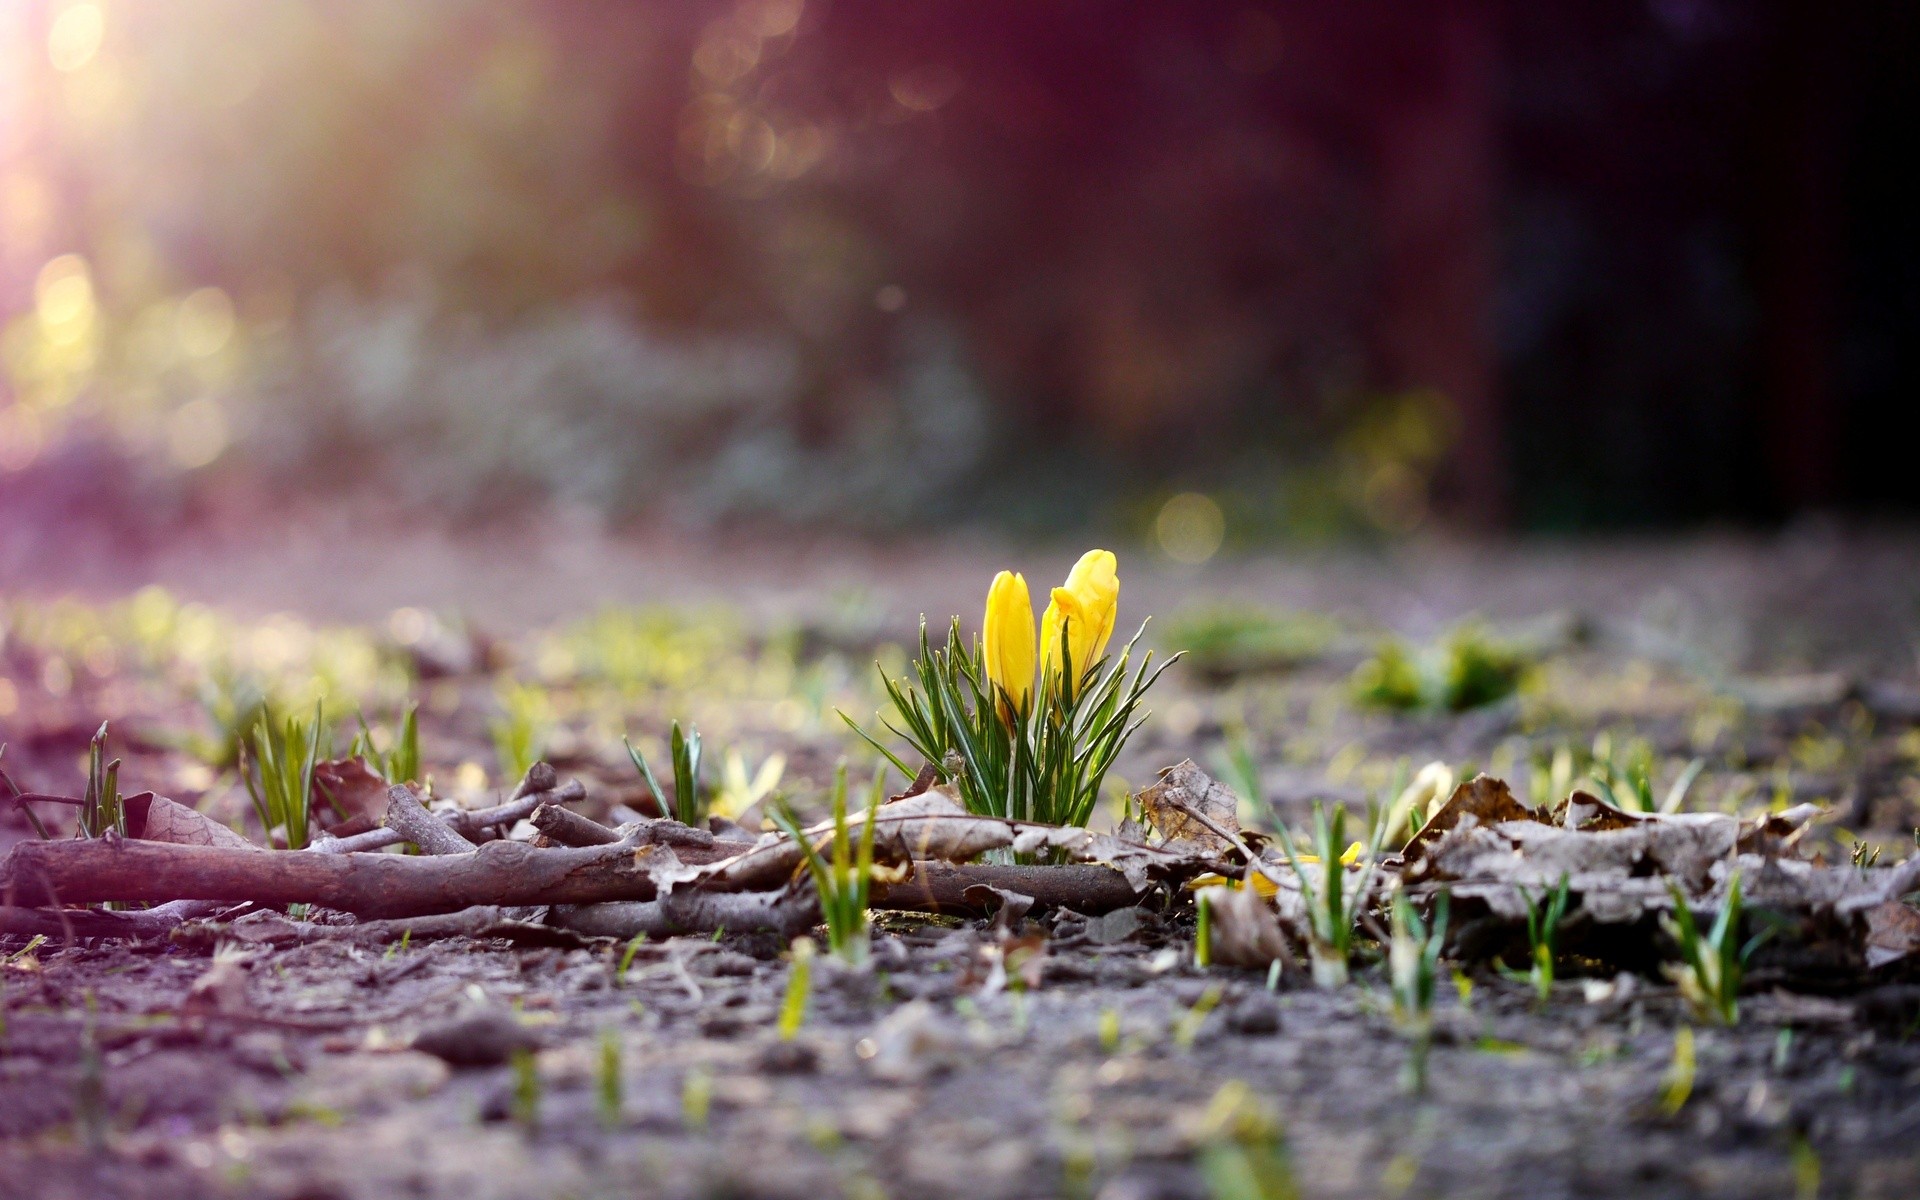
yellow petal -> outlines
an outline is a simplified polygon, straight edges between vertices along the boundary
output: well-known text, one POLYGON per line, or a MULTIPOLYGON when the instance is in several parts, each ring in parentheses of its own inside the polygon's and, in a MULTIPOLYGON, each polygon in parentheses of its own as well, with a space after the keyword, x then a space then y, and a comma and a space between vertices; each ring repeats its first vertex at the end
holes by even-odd
POLYGON ((1352 866, 1357 862, 1363 851, 1363 844, 1355 840, 1341 856, 1340 861, 1343 866, 1352 866))
POLYGON ((1098 662, 1104 653, 1115 623, 1119 588, 1116 557, 1110 552, 1096 549, 1082 556, 1068 576, 1065 586, 1053 589, 1041 629, 1041 653, 1044 670, 1057 676, 1064 674, 1061 658, 1063 629, 1073 678, 1064 680, 1068 696, 1073 695, 1088 667, 1098 662))
POLYGON ((1001 570, 990 587, 983 624, 982 642, 988 680, 1004 692, 1016 710, 1024 710, 1031 694, 1035 669, 1035 642, 1034 619, 1027 583, 1020 574, 1001 570))

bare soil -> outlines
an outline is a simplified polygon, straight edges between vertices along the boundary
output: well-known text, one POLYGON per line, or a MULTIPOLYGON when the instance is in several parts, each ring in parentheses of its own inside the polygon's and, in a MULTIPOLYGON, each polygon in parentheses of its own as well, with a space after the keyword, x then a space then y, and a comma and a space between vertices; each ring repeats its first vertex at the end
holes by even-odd
MULTIPOLYGON (((1871 972, 1756 966, 1737 1028, 1699 1027, 1658 972, 1571 961, 1548 1006, 1481 963, 1442 993, 1426 1093, 1404 1086, 1410 1046, 1390 1018, 1383 968, 1363 964, 1345 989, 1193 964, 1191 926, 1148 907, 1123 923, 1043 911, 1014 931, 975 921, 887 916, 864 971, 817 960, 806 1023, 790 1042, 776 1028, 791 969, 776 938, 730 935, 641 946, 623 974, 620 944, 533 946, 465 939, 384 947, 331 942, 248 951, 219 1014, 188 998, 214 966, 211 944, 52 943, 0 971, 0 1197, 419 1197, 760 1196, 1168 1197, 1234 1195, 1206 1170, 1224 1140, 1206 1110, 1229 1081, 1243 1081, 1282 1129, 1293 1183, 1307 1197, 1915 1197, 1920 1191, 1920 978, 1903 963, 1871 972), (1676 1032, 1694 1028, 1696 1064, 1687 1087, 1674 1088, 1676 1032), (618 1057, 618 1113, 602 1097, 609 1046, 618 1057)), ((1815 528, 1771 543, 1731 539, 1593 549, 1473 548, 1225 566, 1201 577, 1146 570, 1127 602, 1135 614, 1221 598, 1340 612, 1350 629, 1431 633, 1475 610, 1540 639, 1542 665, 1526 696, 1462 714, 1369 714, 1347 703, 1345 681, 1366 640, 1341 641, 1283 672, 1173 675, 1121 771, 1137 783, 1179 757, 1215 764, 1229 740, 1245 739, 1276 811, 1296 820, 1311 796, 1360 801, 1372 768, 1399 756, 1501 767, 1522 788, 1534 755, 1605 732, 1649 743, 1668 777, 1694 753, 1709 759, 1696 802, 1706 807, 1817 799, 1832 811, 1820 834, 1840 856, 1854 833, 1902 859, 1920 822, 1920 684, 1912 648, 1920 623, 1920 541, 1815 528)), ((568 552, 570 568, 501 567, 511 586, 483 586, 486 545, 435 549, 444 574, 411 590, 361 563, 311 610, 328 619, 378 619, 393 605, 472 596, 502 639, 610 597, 701 603, 725 592, 809 630, 806 653, 863 664, 918 613, 965 607, 993 546, 844 557, 837 576, 866 588, 866 625, 801 597, 829 568, 682 550, 654 561, 701 565, 659 584, 630 545, 568 552)), ((6 659, 19 706, 0 722, 6 767, 27 787, 73 791, 75 756, 102 715, 128 722, 123 787, 179 792, 183 755, 156 734, 180 699, 98 678, 56 698, 21 658, 6 659)), ((822 783, 844 740, 776 722, 745 703, 734 734, 789 751, 796 791, 822 783)), ((442 767, 485 756, 485 677, 460 681, 460 705, 428 714, 427 751, 442 767)), ((94 595, 158 578, 191 595, 219 591, 213 556, 154 550, 138 580, 91 573, 94 595)), ((596 814, 631 791, 604 746, 561 765, 586 779, 596 814)), ((238 612, 300 608, 299 585, 232 577, 238 612)), ((321 571, 324 554, 254 552, 295 579, 321 571)), ((640 699, 627 718, 639 729, 667 716, 640 699)), ((5 840, 31 835, 10 815, 5 840)))

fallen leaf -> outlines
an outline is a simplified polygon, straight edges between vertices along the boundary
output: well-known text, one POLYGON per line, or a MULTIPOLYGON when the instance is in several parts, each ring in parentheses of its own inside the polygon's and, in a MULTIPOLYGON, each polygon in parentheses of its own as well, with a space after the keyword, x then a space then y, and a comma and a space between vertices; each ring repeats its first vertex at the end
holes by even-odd
POLYGON ((1920 912, 1900 901, 1885 901, 1866 912, 1867 932, 1865 943, 1865 961, 1868 968, 1876 968, 1905 958, 1920 947, 1920 912))
POLYGON ((216 847, 260 849, 243 835, 191 808, 150 792, 143 792, 123 798, 129 836, 141 840, 216 847))
POLYGON ((1237 794, 1211 778, 1189 758, 1160 772, 1157 781, 1137 794, 1147 821, 1167 844, 1204 853, 1225 854, 1235 849, 1233 841, 1210 828, 1207 822, 1235 835, 1239 834, 1237 794))
POLYGON ((389 782, 377 773, 360 756, 316 763, 313 772, 313 808, 316 813, 332 812, 338 820, 327 828, 331 833, 341 826, 359 822, 369 828, 380 823, 387 810, 389 782))
POLYGON ((1278 917, 1271 905, 1253 889, 1216 886, 1203 889, 1195 895, 1197 902, 1208 905, 1210 962, 1220 965, 1266 969, 1275 961, 1288 962, 1290 954, 1278 917))
POLYGON ((1538 821, 1536 815, 1514 798, 1505 782, 1482 774, 1458 786, 1444 805, 1427 820, 1420 830, 1409 842, 1402 854, 1403 861, 1409 864, 1418 861, 1439 838, 1469 817, 1481 825, 1512 821, 1538 821))

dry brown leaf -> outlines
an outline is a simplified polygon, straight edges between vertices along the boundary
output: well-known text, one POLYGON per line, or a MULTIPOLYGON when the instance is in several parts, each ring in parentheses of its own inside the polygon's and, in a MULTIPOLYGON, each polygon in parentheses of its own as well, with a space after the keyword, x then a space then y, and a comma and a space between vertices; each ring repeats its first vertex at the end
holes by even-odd
POLYGON ((370 828, 380 823, 387 810, 389 783, 369 766, 362 757, 316 762, 313 773, 313 811, 317 814, 333 814, 336 819, 326 826, 330 833, 353 823, 370 828))
POLYGON ((1481 826, 1510 821, 1538 821, 1537 816, 1514 798, 1505 782, 1483 774, 1459 785, 1444 805, 1432 815, 1407 845, 1402 854, 1403 861, 1411 865, 1424 856, 1428 848, 1444 834, 1469 817, 1481 826))
POLYGON ((1900 901, 1886 901, 1868 910, 1866 914, 1867 932, 1865 943, 1865 961, 1868 968, 1876 968, 1903 959, 1920 949, 1920 912, 1900 901))
POLYGON ((1288 962, 1290 955, 1285 937, 1275 910, 1251 887, 1236 888, 1215 886, 1202 889, 1196 894, 1196 901, 1207 904, 1209 912, 1209 958, 1215 964, 1266 970, 1275 961, 1288 962))
POLYGON ((191 808, 150 792, 143 792, 123 798, 128 835, 137 839, 186 845, 258 849, 256 845, 232 829, 191 808))
POLYGON ((1207 822, 1238 835, 1238 798, 1232 790, 1212 779, 1189 758, 1160 772, 1157 781, 1137 794, 1147 821, 1165 842, 1203 853, 1224 854, 1235 848, 1232 841, 1208 826, 1207 822))

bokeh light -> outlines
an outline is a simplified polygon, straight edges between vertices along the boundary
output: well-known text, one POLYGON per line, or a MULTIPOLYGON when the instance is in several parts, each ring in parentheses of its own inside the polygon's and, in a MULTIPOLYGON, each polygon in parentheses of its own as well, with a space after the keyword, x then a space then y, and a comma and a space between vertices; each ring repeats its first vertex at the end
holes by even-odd
POLYGON ((66 4, 58 10, 49 26, 48 41, 49 60, 56 69, 63 72, 77 71, 89 64, 99 52, 106 30, 105 14, 99 4, 88 2, 66 4))
POLYGON ((1206 494, 1189 492, 1173 496, 1161 507, 1154 525, 1155 537, 1162 551, 1175 562, 1188 565, 1198 565, 1211 559, 1221 547, 1225 534, 1225 516, 1219 504, 1206 494))

